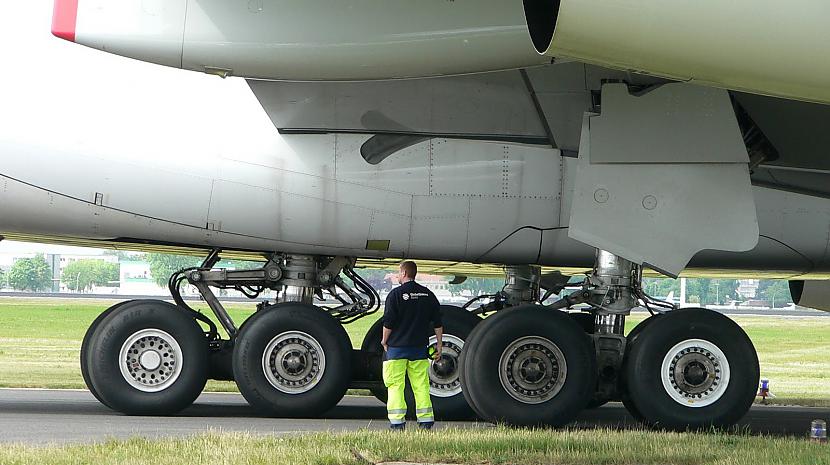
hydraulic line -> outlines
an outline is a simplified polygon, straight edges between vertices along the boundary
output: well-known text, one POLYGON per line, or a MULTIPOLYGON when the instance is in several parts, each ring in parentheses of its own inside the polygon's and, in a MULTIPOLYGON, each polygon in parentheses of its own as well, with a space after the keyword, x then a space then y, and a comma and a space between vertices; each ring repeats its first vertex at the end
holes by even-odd
POLYGON ((181 308, 191 313, 194 318, 206 324, 209 329, 205 334, 210 341, 214 341, 220 339, 218 329, 214 322, 205 315, 189 306, 181 296, 180 287, 182 282, 187 280, 185 273, 199 269, 197 266, 180 270, 172 274, 168 281, 168 288, 175 303, 181 308))

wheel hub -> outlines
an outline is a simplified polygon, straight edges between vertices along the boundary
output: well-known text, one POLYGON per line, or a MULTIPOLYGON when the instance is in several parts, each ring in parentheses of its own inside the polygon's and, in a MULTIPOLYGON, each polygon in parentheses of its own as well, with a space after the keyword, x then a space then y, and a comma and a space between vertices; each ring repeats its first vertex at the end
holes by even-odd
POLYGON ((457 369, 457 360, 443 353, 440 358, 433 363, 433 369, 437 375, 445 378, 454 373, 457 369))
POLYGON ((307 362, 305 355, 299 351, 292 351, 285 355, 282 363, 284 368, 289 374, 296 375, 300 373, 305 369, 307 362))
POLYGON ((540 358, 530 356, 522 365, 520 371, 522 378, 531 383, 537 383, 544 379, 546 372, 546 367, 540 358))
POLYGON ((702 363, 694 362, 687 365, 683 371, 683 381, 689 386, 698 387, 704 384, 709 378, 709 373, 705 366, 702 363))
POLYGON ((319 342, 309 334, 298 331, 288 331, 275 336, 269 343, 263 353, 262 362, 263 371, 270 384, 279 391, 289 394, 299 394, 310 390, 320 382, 325 369, 325 355, 319 342))
POLYGON ((141 355, 139 360, 142 368, 150 371, 155 370, 161 365, 161 361, 162 357, 157 351, 153 350, 148 350, 141 355))
MULTIPOLYGON (((431 361, 429 373, 430 385, 430 395, 438 397, 451 397, 461 393, 461 386, 459 374, 459 365, 458 361, 465 342, 460 338, 451 334, 444 334, 442 338, 442 354, 439 360, 431 361)), ((429 347, 434 349, 438 339, 433 335, 429 341, 429 347)))
POLYGON ((563 387, 567 373, 567 367, 564 355, 557 345, 546 338, 527 336, 518 339, 509 345, 502 353, 499 364, 499 375, 502 386, 509 395, 520 402, 528 404, 536 404, 544 402, 556 396, 563 387))
POLYGON ((178 342, 167 332, 157 329, 144 329, 129 336, 122 345, 119 355, 119 366, 122 375, 129 385, 143 392, 159 392, 169 387, 177 380, 182 368, 182 353, 178 342))
POLYGON ((697 339, 691 339, 680 342, 668 351, 663 361, 661 378, 666 391, 672 399, 683 405, 691 407, 702 407, 710 405, 719 399, 725 391, 729 381, 730 373, 728 361, 720 348, 708 341, 697 339))

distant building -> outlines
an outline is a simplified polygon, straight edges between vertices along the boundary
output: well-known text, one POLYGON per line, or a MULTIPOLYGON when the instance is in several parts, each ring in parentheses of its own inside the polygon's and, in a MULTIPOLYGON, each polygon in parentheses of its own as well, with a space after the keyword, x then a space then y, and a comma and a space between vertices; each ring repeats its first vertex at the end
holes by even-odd
POLYGON ((744 279, 738 281, 739 285, 737 289, 738 294, 745 299, 753 299, 756 297, 758 288, 760 284, 760 280, 754 279, 744 279))
POLYGON ((170 293, 165 287, 161 287, 156 284, 151 274, 149 262, 141 260, 125 260, 120 262, 120 286, 119 293, 126 295, 166 295, 170 293))
MULTIPOLYGON (((422 274, 417 275, 416 281, 420 284, 430 289, 435 294, 437 299, 443 303, 448 303, 455 300, 449 289, 448 277, 438 275, 422 274)), ((386 275, 385 280, 393 283, 393 286, 397 286, 397 273, 390 273, 386 275)))

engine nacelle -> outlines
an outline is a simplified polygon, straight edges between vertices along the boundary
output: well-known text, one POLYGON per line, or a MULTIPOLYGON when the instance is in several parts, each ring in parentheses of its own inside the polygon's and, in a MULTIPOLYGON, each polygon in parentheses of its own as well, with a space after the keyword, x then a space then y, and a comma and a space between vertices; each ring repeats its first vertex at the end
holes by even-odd
POLYGON ((789 281, 790 290, 793 301, 796 305, 815 309, 830 312, 830 281, 810 281, 798 280, 796 281, 789 281))
POLYGON ((830 5, 824 0, 800 0, 793 2, 759 2, 755 0, 702 0, 691 2, 655 0, 523 0, 528 27, 536 49, 545 55, 572 59, 614 68, 718 87, 821 103, 830 103, 830 60, 826 59, 830 35, 830 5))
POLYGON ((550 58, 539 55, 534 49, 526 28, 520 0, 477 0, 473 1, 421 0, 372 0, 348 1, 290 0, 55 0, 52 31, 56 36, 104 51, 153 63, 216 74, 275 80, 367 80, 448 75, 517 68, 549 63, 550 58))

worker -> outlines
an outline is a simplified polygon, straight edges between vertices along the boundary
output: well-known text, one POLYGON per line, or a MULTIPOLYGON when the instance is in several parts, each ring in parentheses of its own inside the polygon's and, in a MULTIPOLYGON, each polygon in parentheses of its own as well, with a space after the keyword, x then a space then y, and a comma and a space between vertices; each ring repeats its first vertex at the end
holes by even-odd
POLYGON ((387 297, 384 310, 382 344, 385 354, 383 365, 383 381, 388 390, 387 411, 391 430, 405 430, 407 406, 405 398, 406 377, 408 376, 415 400, 415 411, 419 427, 425 429, 431 429, 434 424, 434 418, 429 389, 429 336, 431 327, 437 338, 435 351, 432 357, 437 360, 441 357, 443 329, 440 304, 434 294, 427 288, 415 282, 418 267, 413 261, 404 261, 399 266, 398 280, 401 285, 391 291, 387 297))

